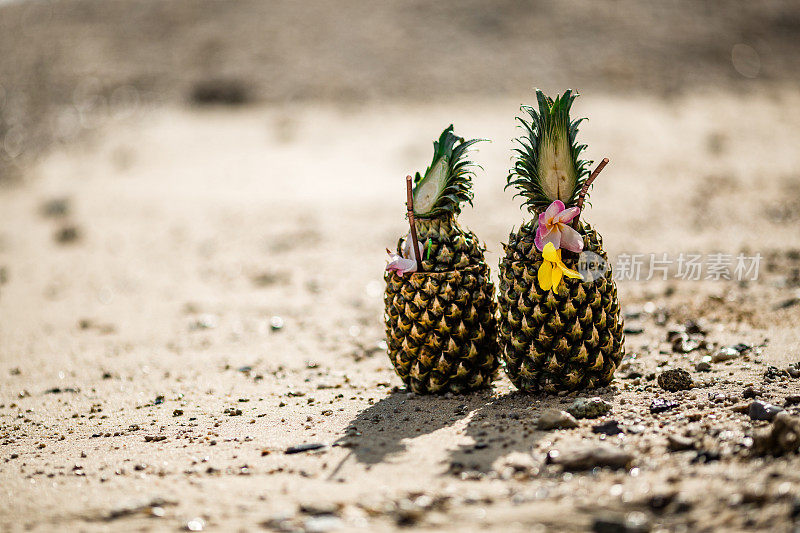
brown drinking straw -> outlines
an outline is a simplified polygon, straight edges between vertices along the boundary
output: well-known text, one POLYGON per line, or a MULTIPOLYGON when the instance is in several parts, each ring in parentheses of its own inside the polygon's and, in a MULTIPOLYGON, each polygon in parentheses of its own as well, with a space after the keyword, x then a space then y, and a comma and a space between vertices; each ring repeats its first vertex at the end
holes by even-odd
POLYGON ((410 175, 406 177, 407 201, 408 218, 409 220, 412 243, 417 263, 417 271, 422 273, 423 269, 422 262, 419 249, 419 245, 414 221, 412 183, 412 178, 410 175))
MULTIPOLYGON (((604 158, 591 174, 584 184, 579 194, 577 206, 582 212, 585 197, 589 187, 599 174, 609 162, 609 158, 604 158)), ((574 220, 574 226, 577 227, 580 216, 580 211, 574 220)))

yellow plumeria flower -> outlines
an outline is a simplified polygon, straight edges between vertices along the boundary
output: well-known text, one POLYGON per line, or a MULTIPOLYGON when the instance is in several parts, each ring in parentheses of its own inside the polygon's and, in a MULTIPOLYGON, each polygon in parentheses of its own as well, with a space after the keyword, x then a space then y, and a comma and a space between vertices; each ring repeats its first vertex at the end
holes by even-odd
POLYGON ((538 271, 538 280, 540 288, 545 291, 552 289, 556 293, 564 275, 570 278, 583 279, 580 273, 567 267, 563 262, 561 258, 561 249, 557 250, 553 244, 549 242, 544 246, 543 253, 543 261, 538 271))

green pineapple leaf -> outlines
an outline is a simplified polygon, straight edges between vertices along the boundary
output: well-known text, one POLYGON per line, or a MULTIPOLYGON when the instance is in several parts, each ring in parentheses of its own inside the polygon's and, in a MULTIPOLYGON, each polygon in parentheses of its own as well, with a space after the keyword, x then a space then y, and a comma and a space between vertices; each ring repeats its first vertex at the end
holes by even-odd
POLYGON ((520 107, 529 117, 516 117, 524 131, 523 135, 517 139, 518 147, 514 149, 515 165, 507 178, 506 188, 513 186, 518 190, 516 196, 522 196, 528 208, 542 208, 557 200, 563 201, 565 205, 570 206, 576 203, 580 190, 589 175, 590 161, 580 159, 581 152, 586 148, 586 144, 577 144, 578 127, 584 118, 570 120, 569 110, 578 93, 569 89, 554 100, 536 88, 538 107, 524 105, 520 107))
POLYGON ((435 218, 450 214, 460 214, 460 203, 467 202, 472 205, 473 193, 471 189, 474 173, 473 169, 478 166, 467 158, 469 147, 483 139, 466 140, 453 134, 453 124, 443 131, 438 140, 434 142, 434 154, 432 162, 423 175, 417 172, 414 179, 413 199, 415 216, 422 218, 435 218))

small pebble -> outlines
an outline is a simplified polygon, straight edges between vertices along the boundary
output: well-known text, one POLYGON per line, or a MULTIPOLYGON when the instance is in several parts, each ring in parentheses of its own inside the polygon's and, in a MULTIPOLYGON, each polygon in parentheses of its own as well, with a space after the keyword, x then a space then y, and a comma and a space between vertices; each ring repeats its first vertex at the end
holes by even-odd
POLYGON ((623 433, 623 429, 619 426, 619 422, 615 420, 611 420, 606 422, 592 427, 592 432, 596 434, 615 435, 623 433))
POLYGON ((327 447, 327 445, 323 443, 307 443, 305 444, 297 445, 289 447, 285 450, 285 454, 293 454, 322 449, 327 447))
POLYGON ((625 334, 634 335, 638 335, 643 333, 644 329, 641 325, 637 324, 629 324, 624 326, 623 331, 625 334))
POLYGON ((202 314, 195 320, 189 324, 189 330, 200 330, 213 329, 217 327, 219 323, 219 320, 217 316, 212 314, 202 314))
POLYGON ((681 353, 689 353, 700 348, 701 344, 700 342, 694 339, 690 338, 684 333, 682 333, 674 338, 672 342, 672 348, 674 352, 681 353))
POLYGON ((649 409, 651 413, 655 414, 664 412, 673 409, 680 404, 676 401, 667 400, 662 398, 655 398, 651 403, 649 409))
POLYGON ((704 336, 708 334, 707 328, 700 323, 694 320, 690 319, 685 322, 684 326, 686 333, 691 334, 695 334, 704 336))
POLYGON ((774 366, 769 366, 764 373, 764 377, 765 381, 773 381, 786 379, 788 377, 788 372, 784 370, 778 368, 774 366))
POLYGON ((750 405, 748 411, 750 418, 754 420, 763 420, 770 421, 774 419, 777 414, 784 410, 781 408, 773 405, 769 403, 758 400, 754 400, 750 405))
POLYGON ((798 404, 800 404, 800 395, 789 395, 785 397, 784 402, 785 402, 785 406, 792 406, 798 404))
POLYGON ((786 309, 794 306, 795 305, 800 304, 800 297, 791 297, 784 300, 778 304, 774 306, 774 310, 786 309))
POLYGON ((189 520, 186 524, 185 529, 188 531, 203 531, 204 527, 204 522, 202 518, 196 518, 189 520))
POLYGON ((721 348, 712 356, 712 361, 716 363, 723 362, 734 359, 740 356, 741 352, 734 347, 730 346, 726 346, 721 348))
POLYGON ((761 394, 761 391, 758 391, 751 386, 746 388, 745 388, 742 393, 742 398, 745 399, 753 399, 757 397, 757 396, 761 394))
POLYGON ((673 369, 662 372, 658 377, 658 385, 663 389, 669 391, 675 391, 684 390, 692 388, 694 384, 690 374, 686 370, 680 369, 673 369))
POLYGON ((557 409, 547 408, 540 415, 537 424, 537 428, 541 430, 562 429, 566 429, 578 427, 578 422, 570 413, 557 409))
POLYGON ((567 410, 568 413, 579 419, 584 418, 597 418, 607 413, 611 410, 611 404, 599 397, 594 397, 590 398, 579 398, 574 401, 567 410))
POLYGON ((590 470, 596 467, 609 467, 614 469, 627 468, 633 460, 632 454, 618 447, 605 445, 590 446, 578 445, 579 446, 552 450, 548 453, 547 462, 551 464, 561 465, 565 471, 575 471, 590 470))
POLYGON ((733 411, 741 414, 745 414, 749 413, 749 409, 750 405, 749 403, 746 403, 742 402, 744 403, 739 403, 735 405, 731 408, 733 411))
POLYGON ((332 515, 339 513, 339 505, 329 502, 307 501, 309 502, 304 502, 299 505, 299 509, 302 513, 313 516, 332 515))
POLYGON ((701 372, 706 372, 711 371, 712 367, 710 363, 705 361, 702 361, 695 364, 695 370, 701 372))
POLYGON ((57 198, 53 198, 43 203, 40 208, 40 212, 43 217, 58 218, 66 216, 70 213, 70 199, 66 197, 59 197, 57 198))
POLYGON ((57 230, 54 235, 54 239, 57 243, 62 244, 68 244, 72 243, 76 241, 80 238, 80 229, 76 226, 70 225, 66 225, 57 230))

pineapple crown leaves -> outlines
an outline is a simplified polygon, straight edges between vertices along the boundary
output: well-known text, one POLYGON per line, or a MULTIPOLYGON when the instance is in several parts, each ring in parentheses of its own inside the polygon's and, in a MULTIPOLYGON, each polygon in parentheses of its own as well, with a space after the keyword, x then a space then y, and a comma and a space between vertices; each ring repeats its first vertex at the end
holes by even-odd
POLYGON ((474 195, 471 189, 475 168, 482 168, 467 158, 470 147, 484 139, 467 140, 452 133, 454 128, 451 123, 434 143, 434 155, 431 163, 422 176, 418 171, 414 178, 414 214, 420 218, 435 218, 452 213, 459 214, 461 203, 468 202, 471 206, 474 195))
POLYGON ((586 148, 586 144, 577 144, 578 127, 585 118, 570 120, 569 112, 572 104, 579 94, 570 88, 554 100, 536 88, 538 107, 524 105, 520 107, 529 117, 517 117, 525 134, 516 139, 519 145, 514 151, 515 165, 510 171, 505 189, 514 185, 518 191, 516 195, 525 198, 524 204, 530 209, 546 207, 555 200, 562 200, 567 207, 575 204, 581 189, 589 175, 590 161, 580 159, 581 152, 586 148))

